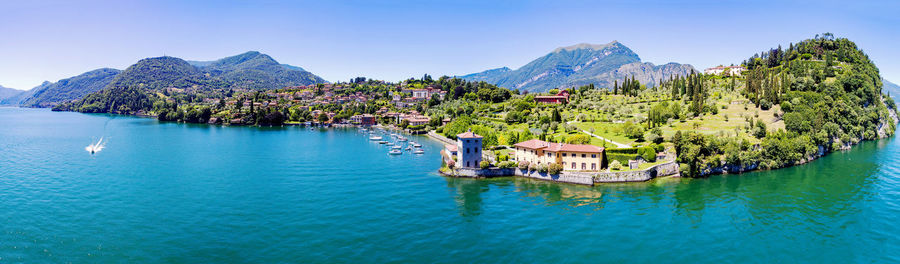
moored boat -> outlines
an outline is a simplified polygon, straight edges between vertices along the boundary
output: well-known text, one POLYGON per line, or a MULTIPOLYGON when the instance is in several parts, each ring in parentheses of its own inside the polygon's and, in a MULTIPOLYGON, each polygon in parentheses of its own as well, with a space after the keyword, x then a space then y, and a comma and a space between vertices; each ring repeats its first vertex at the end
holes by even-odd
POLYGON ((369 140, 376 141, 381 141, 382 139, 382 137, 378 136, 373 136, 369 138, 369 140))
POLYGON ((402 154, 402 151, 398 150, 392 150, 387 153, 390 155, 398 155, 402 154))

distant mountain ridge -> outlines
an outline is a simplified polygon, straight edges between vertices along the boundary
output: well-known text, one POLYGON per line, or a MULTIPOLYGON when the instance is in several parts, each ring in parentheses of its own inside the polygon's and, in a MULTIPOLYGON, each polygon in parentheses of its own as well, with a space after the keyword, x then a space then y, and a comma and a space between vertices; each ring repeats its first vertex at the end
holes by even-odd
POLYGON ((56 82, 46 82, 28 91, 24 91, 4 97, 0 95, 0 104, 15 105, 26 107, 52 107, 61 103, 83 98, 89 94, 98 92, 104 89, 123 87, 148 90, 171 88, 226 89, 252 89, 261 90, 328 82, 300 67, 279 63, 269 56, 256 51, 252 51, 214 61, 186 61, 179 58, 167 56, 143 59, 123 70, 104 68, 91 71, 56 82))
POLYGON ((51 107, 59 103, 79 98, 91 93, 96 92, 106 87, 112 80, 117 75, 122 71, 109 68, 102 68, 81 74, 77 76, 60 80, 54 83, 46 82, 32 89, 29 96, 19 103, 20 106, 29 107, 51 107))
POLYGON ((3 87, 5 86, 0 85, 0 101, 17 95, 25 91, 23 91, 11 88, 3 87))
POLYGON ((630 49, 617 41, 601 45, 584 43, 558 48, 550 53, 534 60, 516 70, 512 70, 506 67, 460 76, 461 78, 473 81, 483 81, 511 89, 535 92, 542 92, 555 88, 585 85, 592 83, 600 87, 612 87, 614 80, 620 80, 633 76, 642 83, 651 86, 656 86, 660 79, 665 79, 672 75, 687 75, 695 68, 687 64, 670 63, 658 66, 651 63, 642 62, 639 56, 630 49))

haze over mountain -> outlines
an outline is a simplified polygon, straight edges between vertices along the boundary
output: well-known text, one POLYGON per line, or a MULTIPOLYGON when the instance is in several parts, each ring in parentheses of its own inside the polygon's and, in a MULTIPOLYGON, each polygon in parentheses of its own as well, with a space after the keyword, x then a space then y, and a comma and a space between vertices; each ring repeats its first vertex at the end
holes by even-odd
POLYGON ((561 47, 544 56, 534 60, 518 69, 514 70, 504 67, 466 75, 460 77, 467 80, 488 82, 503 87, 525 91, 540 92, 555 88, 585 85, 592 83, 600 87, 612 87, 615 80, 622 80, 633 76, 642 83, 648 86, 655 86, 659 81, 673 75, 687 75, 695 68, 687 64, 670 63, 662 65, 655 65, 651 63, 642 62, 639 56, 630 49, 616 40, 605 45, 588 44, 584 43, 565 47, 561 47))
POLYGON ((882 78, 883 84, 883 91, 888 94, 893 98, 897 98, 900 94, 900 85, 898 85, 887 80, 883 79, 882 78))
POLYGON ((2 100, 16 95, 24 91, 20 90, 19 90, 11 88, 3 87, 5 86, 0 85, 0 100, 2 100))

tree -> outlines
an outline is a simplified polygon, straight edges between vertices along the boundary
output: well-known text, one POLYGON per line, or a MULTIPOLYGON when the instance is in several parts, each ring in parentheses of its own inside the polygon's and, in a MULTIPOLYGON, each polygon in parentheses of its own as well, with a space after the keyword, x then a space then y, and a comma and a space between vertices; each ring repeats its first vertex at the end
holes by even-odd
POLYGON ((400 122, 399 127, 405 129, 409 126, 409 121, 405 119, 400 122))
POLYGON ((329 119, 327 115, 328 114, 322 113, 317 116, 318 123, 326 123, 329 119))
POLYGON ((562 119, 559 110, 556 108, 554 108, 552 112, 552 116, 551 120, 555 122, 562 122, 562 119))

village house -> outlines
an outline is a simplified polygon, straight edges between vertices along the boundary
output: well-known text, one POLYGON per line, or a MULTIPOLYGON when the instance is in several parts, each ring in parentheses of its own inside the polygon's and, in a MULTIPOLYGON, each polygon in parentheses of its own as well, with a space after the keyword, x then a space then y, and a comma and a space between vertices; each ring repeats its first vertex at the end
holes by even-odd
POLYGON ((602 169, 604 165, 604 148, 591 145, 583 145, 545 142, 536 139, 526 141, 514 144, 515 152, 515 161, 538 165, 549 165, 555 163, 562 165, 563 170, 580 171, 597 171, 602 169))
POLYGON ((563 90, 554 95, 543 95, 535 96, 534 98, 535 102, 540 103, 560 104, 567 103, 568 101, 569 95, 568 91, 563 90))
POLYGON ((350 117, 350 119, 351 123, 359 125, 368 126, 375 125, 375 116, 370 114, 364 114, 360 115, 355 115, 350 117))

